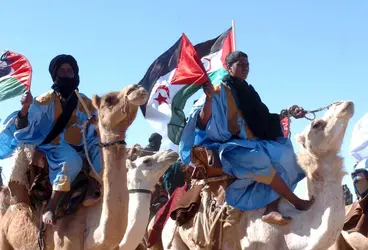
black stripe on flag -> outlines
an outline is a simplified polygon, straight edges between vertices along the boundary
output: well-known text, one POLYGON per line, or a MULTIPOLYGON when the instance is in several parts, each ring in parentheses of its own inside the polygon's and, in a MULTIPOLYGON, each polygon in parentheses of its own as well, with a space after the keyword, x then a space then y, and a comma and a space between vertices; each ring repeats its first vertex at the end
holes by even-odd
POLYGON ((203 58, 203 57, 221 50, 223 46, 223 44, 225 40, 229 35, 231 32, 232 28, 229 28, 229 29, 217 37, 213 39, 200 43, 194 46, 195 49, 199 57, 199 58, 203 58))
MULTIPOLYGON (((182 44, 182 35, 179 40, 170 48, 155 60, 151 65, 142 79, 138 84, 144 88, 150 94, 154 85, 160 77, 172 71, 177 67, 181 52, 182 44)), ((146 115, 146 103, 140 107, 144 116, 146 115)))

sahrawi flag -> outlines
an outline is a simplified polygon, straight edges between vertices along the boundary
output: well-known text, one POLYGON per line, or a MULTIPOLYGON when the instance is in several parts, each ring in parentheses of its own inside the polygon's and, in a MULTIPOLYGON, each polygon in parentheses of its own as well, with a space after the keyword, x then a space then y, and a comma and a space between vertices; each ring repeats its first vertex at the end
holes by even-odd
POLYGON ((228 54, 234 51, 233 32, 232 27, 217 37, 211 40, 206 41, 195 45, 195 49, 202 62, 207 73, 213 85, 220 84, 222 79, 227 73, 225 59, 228 54))
POLYGON ((184 33, 179 40, 168 50, 159 57, 152 63, 139 85, 143 86, 149 93, 149 98, 146 104, 141 107, 143 114, 155 131, 163 136, 163 144, 167 143, 168 139, 175 144, 179 144, 181 133, 185 125, 186 118, 183 109, 188 98, 194 94, 197 90, 201 88, 202 84, 208 81, 208 77, 205 71, 200 59, 197 55, 193 46, 184 33))
POLYGON ((32 68, 27 58, 20 54, 10 51, 6 51, 0 54, 0 102, 10 98, 21 95, 25 92, 30 89, 32 74, 32 68))

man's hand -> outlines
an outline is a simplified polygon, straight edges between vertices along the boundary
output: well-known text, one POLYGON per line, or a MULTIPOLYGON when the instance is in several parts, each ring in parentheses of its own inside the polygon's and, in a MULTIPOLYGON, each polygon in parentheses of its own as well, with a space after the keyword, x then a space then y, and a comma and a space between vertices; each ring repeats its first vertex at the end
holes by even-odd
POLYGON ((208 83, 203 84, 203 90, 206 95, 208 98, 212 98, 214 91, 214 87, 211 82, 206 82, 208 83))
POLYGON ((21 101, 22 108, 20 112, 20 116, 23 117, 27 115, 28 113, 29 108, 33 101, 33 97, 30 91, 28 91, 22 96, 21 101))
POLYGON ((30 91, 28 91, 22 96, 21 101, 21 103, 23 107, 28 107, 32 104, 33 100, 33 97, 30 91))

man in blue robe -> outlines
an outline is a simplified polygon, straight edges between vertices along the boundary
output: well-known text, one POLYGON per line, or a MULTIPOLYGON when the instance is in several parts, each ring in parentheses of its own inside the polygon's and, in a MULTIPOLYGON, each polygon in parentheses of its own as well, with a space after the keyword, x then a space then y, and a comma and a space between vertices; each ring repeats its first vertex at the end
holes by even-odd
MULTIPOLYGON (((40 96, 33 98, 30 92, 25 93, 21 100, 22 107, 20 111, 12 114, 6 120, 6 128, 0 133, 9 137, 15 137, 8 140, 13 143, 7 146, 14 148, 14 144, 21 143, 36 145, 37 149, 45 154, 49 167, 49 176, 53 191, 43 216, 43 222, 46 224, 55 224, 55 210, 62 194, 71 190, 71 184, 82 169, 85 153, 83 148, 82 129, 82 125, 89 117, 80 102, 74 90, 78 88, 79 84, 79 68, 76 60, 70 55, 58 55, 50 62, 49 71, 53 80, 52 90, 40 96)), ((101 161, 99 149, 97 145, 98 141, 97 133, 92 125, 87 128, 86 137, 88 152, 96 172, 101 173, 101 161)), ((82 205, 88 206, 96 204, 101 198, 99 192, 95 192, 91 193, 87 191, 87 195, 82 205)), ((90 112, 94 114, 97 112, 93 107, 90 99, 82 94, 81 95, 90 112)), ((99 184, 97 180, 91 178, 90 185, 90 190, 98 191, 99 184)))
POLYGON ((226 202, 239 210, 250 210, 267 207, 262 219, 267 222, 283 225, 289 223, 291 218, 283 217, 278 209, 280 197, 287 198, 298 210, 308 210, 313 203, 313 199, 309 201, 300 199, 292 192, 299 181, 306 176, 297 163, 292 144, 289 138, 284 138, 279 114, 271 114, 267 107, 262 101, 255 89, 245 81, 249 72, 248 56, 244 52, 236 51, 226 56, 226 64, 229 74, 224 77, 220 85, 213 87, 211 83, 205 84, 204 89, 205 94, 194 106, 183 133, 179 147, 181 158, 185 164, 190 164, 190 153, 193 146, 198 145, 204 146, 215 155, 214 160, 218 159, 220 162, 212 165, 222 166, 222 170, 228 174, 237 178, 228 188, 226 194, 226 202))

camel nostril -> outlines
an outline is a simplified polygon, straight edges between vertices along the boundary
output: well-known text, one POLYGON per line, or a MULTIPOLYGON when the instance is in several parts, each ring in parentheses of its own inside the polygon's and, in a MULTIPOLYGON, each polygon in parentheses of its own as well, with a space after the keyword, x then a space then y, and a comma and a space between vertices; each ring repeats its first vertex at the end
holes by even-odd
POLYGON ((130 88, 132 89, 128 90, 126 95, 129 96, 135 89, 130 88))

